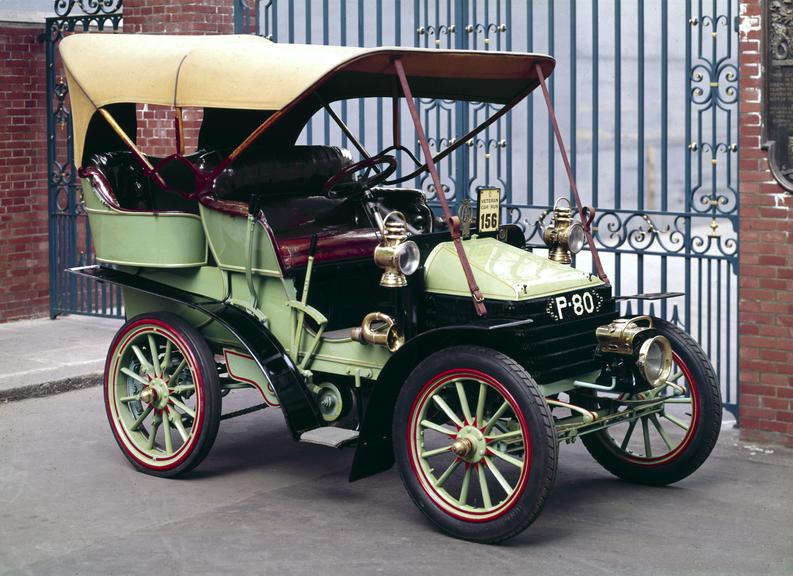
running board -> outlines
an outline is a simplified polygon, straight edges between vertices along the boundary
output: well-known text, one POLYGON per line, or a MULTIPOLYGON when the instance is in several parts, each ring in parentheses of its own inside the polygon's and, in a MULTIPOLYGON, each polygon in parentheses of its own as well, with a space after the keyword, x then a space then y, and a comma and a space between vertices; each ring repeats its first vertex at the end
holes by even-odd
POLYGON ((314 429, 303 433, 299 438, 300 442, 322 445, 334 448, 341 448, 357 440, 359 433, 357 430, 353 430, 335 427, 327 426, 314 429))

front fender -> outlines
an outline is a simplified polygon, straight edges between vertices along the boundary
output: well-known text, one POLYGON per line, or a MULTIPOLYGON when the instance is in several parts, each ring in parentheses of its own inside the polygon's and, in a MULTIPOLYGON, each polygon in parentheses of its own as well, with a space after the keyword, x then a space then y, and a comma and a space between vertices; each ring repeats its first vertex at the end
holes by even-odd
POLYGON ((389 469, 394 463, 391 432, 394 407, 401 388, 410 373, 418 364, 433 353, 444 348, 461 344, 479 345, 492 348, 492 337, 499 331, 532 323, 531 319, 518 320, 488 319, 467 324, 447 326, 427 331, 406 342, 388 361, 383 368, 369 400, 361 425, 357 447, 349 477, 350 482, 361 479, 389 469))

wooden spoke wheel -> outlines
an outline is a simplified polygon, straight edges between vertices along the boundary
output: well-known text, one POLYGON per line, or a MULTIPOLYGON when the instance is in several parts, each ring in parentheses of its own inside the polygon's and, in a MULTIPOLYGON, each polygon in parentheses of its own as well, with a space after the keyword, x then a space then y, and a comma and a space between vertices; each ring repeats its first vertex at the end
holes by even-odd
MULTIPOLYGON (((639 403, 657 400, 662 401, 657 409, 643 416, 582 437, 583 443, 597 461, 615 475, 626 480, 645 484, 664 485, 681 480, 696 470, 705 460, 716 443, 721 427, 721 405, 720 390, 713 368, 702 350, 690 336, 670 323, 654 318, 654 325, 672 344, 674 366, 668 385, 634 395, 624 395, 617 399, 629 403, 639 403)), ((589 398, 587 407, 598 408, 604 406, 603 400, 589 398)))
POLYGON ((195 328, 177 316, 167 313, 153 313, 140 315, 128 321, 117 333, 108 353, 105 369, 105 403, 110 426, 121 450, 136 468, 146 473, 159 476, 174 476, 187 472, 199 464, 210 450, 218 430, 221 402, 217 371, 210 348, 195 328))
POLYGON ((489 349, 459 346, 437 352, 421 363, 408 378, 400 394, 395 411, 393 438, 395 455, 406 489, 420 510, 441 529, 456 537, 482 542, 497 542, 513 536, 528 527, 540 511, 555 478, 557 455, 557 445, 550 413, 537 385, 525 371, 510 358, 489 349))

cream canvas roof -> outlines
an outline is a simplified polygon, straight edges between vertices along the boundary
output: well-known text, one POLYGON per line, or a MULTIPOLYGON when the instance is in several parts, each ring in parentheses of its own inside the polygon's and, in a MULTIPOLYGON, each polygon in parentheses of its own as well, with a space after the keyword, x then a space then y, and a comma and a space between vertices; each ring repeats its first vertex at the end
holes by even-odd
POLYGON ((330 100, 360 96, 391 95, 392 83, 372 79, 394 76, 392 59, 399 55, 411 80, 419 78, 413 90, 416 97, 440 97, 505 102, 518 90, 536 79, 535 64, 540 62, 546 75, 551 73, 554 63, 552 57, 536 54, 391 48, 367 48, 273 43, 261 37, 246 35, 212 36, 177 36, 99 33, 79 33, 61 40, 60 51, 69 84, 75 134, 76 157, 81 158, 83 137, 96 108, 116 103, 142 103, 182 107, 210 107, 259 110, 279 110, 343 72, 349 72, 354 80, 336 83, 326 98, 330 100), (444 93, 444 80, 454 93, 444 93))

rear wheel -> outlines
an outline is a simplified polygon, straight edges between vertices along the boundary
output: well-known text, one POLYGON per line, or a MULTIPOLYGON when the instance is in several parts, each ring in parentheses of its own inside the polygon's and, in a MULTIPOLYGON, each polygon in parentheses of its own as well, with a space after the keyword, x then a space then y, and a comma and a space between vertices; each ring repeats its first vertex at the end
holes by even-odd
POLYGON ((146 313, 129 320, 117 333, 108 353, 105 369, 105 403, 109 423, 119 446, 126 457, 138 470, 156 476, 175 476, 191 470, 205 458, 216 438, 220 419, 221 399, 217 368, 208 345, 195 328, 178 316, 168 313, 146 313))
MULTIPOLYGON (((676 482, 688 476, 701 466, 712 450, 720 433, 722 408, 719 385, 713 369, 702 349, 688 334, 668 322, 655 318, 652 323, 658 332, 668 338, 672 346, 674 366, 669 382, 674 384, 620 399, 629 402, 663 399, 663 408, 658 412, 581 437, 583 443, 592 456, 606 469, 617 476, 628 481, 654 485, 664 485, 676 482)), ((590 399, 586 403, 589 408, 601 408, 604 400, 590 399)))
POLYGON ((426 359, 410 374, 402 389, 396 406, 393 427, 394 452, 403 483, 418 508, 439 528, 456 537, 479 542, 494 543, 514 536, 529 526, 540 512, 555 479, 557 463, 557 445, 551 414, 537 385, 526 371, 510 358, 491 349, 467 346, 459 346, 437 352, 426 359))

